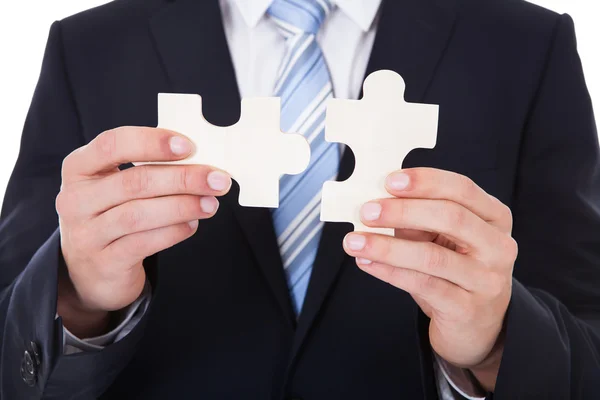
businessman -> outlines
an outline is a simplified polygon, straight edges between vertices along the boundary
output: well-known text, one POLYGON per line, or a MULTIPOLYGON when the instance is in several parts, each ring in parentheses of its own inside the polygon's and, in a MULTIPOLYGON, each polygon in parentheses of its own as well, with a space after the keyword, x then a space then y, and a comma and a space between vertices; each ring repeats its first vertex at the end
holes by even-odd
POLYGON ((0 223, 0 396, 3 400, 62 399, 574 399, 585 400, 600 397, 600 154, 593 112, 577 52, 573 20, 519 0, 169 0, 119 0, 55 23, 51 28, 40 77, 24 129, 20 153, 4 201, 0 223), (391 172, 385 183, 390 198, 371 200, 361 207, 364 224, 395 229, 395 237, 350 232, 349 225, 319 222, 320 188, 327 179, 347 180, 355 166, 352 151, 324 141, 325 106, 329 98, 360 98, 362 78, 379 68, 397 71, 407 81, 406 101, 441 105, 437 148, 411 151, 401 170, 391 172), (203 114, 215 125, 231 125, 239 119, 240 97, 279 95, 282 101, 282 130, 302 133, 311 141, 312 157, 306 172, 281 179, 281 206, 275 210, 238 206, 239 190, 227 173, 210 166, 132 166, 131 162, 180 160, 195 150, 182 133, 156 129, 156 97, 159 92, 200 93, 204 100, 203 114))

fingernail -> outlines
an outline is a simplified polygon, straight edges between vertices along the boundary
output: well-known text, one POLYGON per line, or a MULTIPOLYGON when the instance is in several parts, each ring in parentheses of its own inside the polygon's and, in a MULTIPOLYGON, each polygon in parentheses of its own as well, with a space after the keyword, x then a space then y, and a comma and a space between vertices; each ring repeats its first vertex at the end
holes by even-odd
POLYGON ((199 224, 199 222, 198 220, 195 220, 188 222, 188 224, 191 230, 196 230, 199 224))
POLYGON ((397 172, 389 175, 386 180, 386 184, 388 188, 395 190, 403 190, 407 188, 410 182, 410 177, 405 173, 401 172, 397 172))
POLYGON ((364 204, 361 209, 361 214, 363 219, 367 221, 374 221, 378 219, 379 218, 381 214, 382 208, 380 204, 375 202, 370 202, 365 204, 364 204))
POLYGON ((356 260, 358 264, 367 265, 373 264, 372 263, 372 261, 364 258, 357 258, 356 260))
POLYGON ((356 234, 350 234, 346 236, 346 245, 349 249, 354 251, 358 251, 362 250, 365 246, 366 242, 366 238, 362 235, 356 234))
POLYGON ((217 191, 221 191, 225 190, 229 188, 231 184, 231 180, 230 176, 223 172, 219 171, 213 171, 208 174, 207 178, 208 186, 213 190, 217 191))
POLYGON ((179 136, 174 136, 169 139, 169 145, 172 153, 178 156, 186 155, 192 152, 192 145, 189 140, 179 136))
POLYGON ((204 213, 210 214, 214 213, 217 209, 219 204, 217 199, 214 197, 208 196, 206 197, 202 197, 200 200, 201 208, 204 213))

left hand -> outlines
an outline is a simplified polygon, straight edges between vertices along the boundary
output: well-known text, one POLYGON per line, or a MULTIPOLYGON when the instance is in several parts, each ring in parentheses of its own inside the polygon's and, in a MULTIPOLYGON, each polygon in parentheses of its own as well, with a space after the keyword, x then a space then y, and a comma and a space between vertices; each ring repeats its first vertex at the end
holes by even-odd
POLYGON ((513 266, 517 255, 517 244, 511 236, 512 216, 509 208, 483 190, 467 177, 455 173, 429 168, 418 168, 399 171, 390 175, 386 181, 387 191, 396 198, 372 201, 364 205, 361 211, 363 223, 371 227, 395 228, 395 237, 366 233, 351 233, 344 239, 344 248, 349 255, 356 257, 359 268, 373 276, 409 293, 431 320, 429 330, 430 343, 435 352, 447 361, 458 367, 471 369, 486 388, 493 389, 502 351, 500 340, 504 318, 511 296, 513 266), (485 370, 484 366, 494 369, 493 379, 489 379, 489 369, 485 370))

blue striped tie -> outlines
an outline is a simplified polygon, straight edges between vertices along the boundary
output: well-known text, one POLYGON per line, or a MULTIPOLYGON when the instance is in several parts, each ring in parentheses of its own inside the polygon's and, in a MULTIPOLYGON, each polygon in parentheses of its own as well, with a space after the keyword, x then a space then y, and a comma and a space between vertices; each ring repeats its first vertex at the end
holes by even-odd
POLYGON ((275 91, 275 96, 282 97, 281 126, 283 132, 302 133, 311 145, 311 158, 309 166, 301 175, 285 175, 280 181, 280 207, 273 212, 273 219, 293 305, 299 316, 307 289, 323 226, 320 218, 321 188, 325 181, 335 179, 338 170, 340 157, 338 145, 326 142, 324 137, 325 109, 327 100, 332 97, 333 90, 330 75, 322 52, 315 38, 320 27, 332 7, 328 0, 274 0, 267 13, 276 24, 286 39, 286 53, 279 70, 275 91))

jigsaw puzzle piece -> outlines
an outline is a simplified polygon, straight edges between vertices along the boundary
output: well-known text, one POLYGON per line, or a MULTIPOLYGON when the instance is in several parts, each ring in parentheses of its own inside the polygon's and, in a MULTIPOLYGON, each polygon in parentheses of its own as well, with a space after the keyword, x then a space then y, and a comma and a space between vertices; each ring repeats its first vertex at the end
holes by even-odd
POLYGON ((279 179, 284 174, 298 174, 306 169, 310 160, 310 147, 303 135, 280 132, 280 98, 250 98, 242 100, 240 120, 236 124, 226 127, 215 126, 206 121, 202 113, 202 99, 200 95, 182 94, 167 94, 161 93, 158 97, 158 127, 175 131, 188 137, 195 145, 195 152, 184 160, 172 162, 161 162, 152 164, 205 164, 227 171, 238 183, 240 187, 239 203, 243 206, 262 207, 279 207, 279 179))
POLYGON ((361 223, 359 211, 362 205, 371 200, 391 197, 385 189, 385 179, 391 172, 401 169, 405 158, 414 148, 433 148, 436 144, 438 120, 438 105, 413 104, 404 101, 405 84, 403 78, 393 71, 382 70, 370 74, 366 79, 363 86, 363 98, 359 100, 349 100, 333 99, 329 100, 326 113, 325 135, 326 141, 343 143, 350 147, 355 156, 355 169, 350 178, 342 182, 325 181, 322 192, 321 220, 331 222, 351 222, 354 226, 355 231, 371 232, 389 235, 394 235, 394 229, 377 229, 368 227, 361 223))

